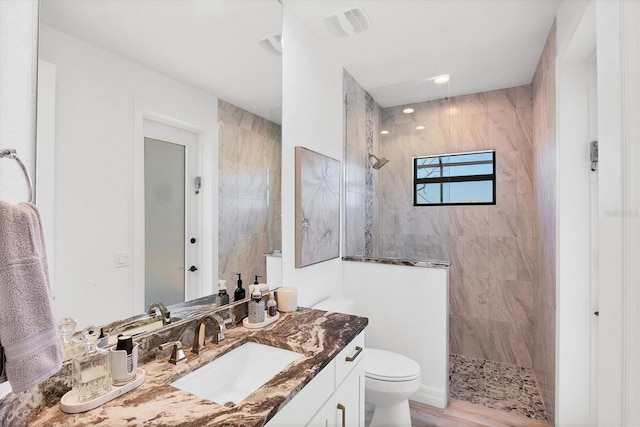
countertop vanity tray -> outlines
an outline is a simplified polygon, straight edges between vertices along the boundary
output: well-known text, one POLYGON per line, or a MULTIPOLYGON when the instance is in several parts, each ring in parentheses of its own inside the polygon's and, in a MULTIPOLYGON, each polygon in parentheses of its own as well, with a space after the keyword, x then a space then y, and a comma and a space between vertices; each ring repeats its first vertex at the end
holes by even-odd
POLYGON ((145 381, 146 375, 144 370, 138 367, 136 375, 136 378, 132 381, 122 386, 111 386, 111 391, 104 395, 89 401, 83 402, 78 402, 72 390, 66 393, 60 400, 60 407, 63 412, 68 413, 78 413, 87 411, 93 409, 126 393, 138 387, 145 381))
POLYGON ((268 317, 265 312, 265 319, 263 322, 257 323, 249 323, 248 319, 246 316, 243 320, 243 326, 248 329, 259 329, 267 326, 273 323, 278 320, 280 316, 280 312, 276 312, 276 316, 268 317))

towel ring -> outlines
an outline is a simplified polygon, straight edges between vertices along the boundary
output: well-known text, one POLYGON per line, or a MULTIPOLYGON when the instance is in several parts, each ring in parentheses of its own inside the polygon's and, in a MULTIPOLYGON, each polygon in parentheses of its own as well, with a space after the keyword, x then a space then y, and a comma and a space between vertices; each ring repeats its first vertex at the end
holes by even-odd
POLYGON ((33 187, 31 179, 27 170, 23 163, 16 154, 16 149, 0 149, 0 158, 8 158, 13 159, 17 162, 21 169, 24 175, 28 188, 28 202, 33 204, 33 187))

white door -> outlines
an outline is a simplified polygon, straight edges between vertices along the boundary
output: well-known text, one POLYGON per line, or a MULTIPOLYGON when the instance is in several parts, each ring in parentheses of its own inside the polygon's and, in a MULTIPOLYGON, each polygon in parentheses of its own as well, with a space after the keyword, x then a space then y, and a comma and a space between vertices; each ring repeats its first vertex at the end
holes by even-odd
POLYGON ((200 288, 199 257, 199 212, 197 178, 198 174, 197 165, 198 139, 197 134, 183 129, 146 119, 144 124, 145 146, 145 183, 145 211, 144 215, 145 229, 145 267, 144 294, 145 308, 155 301, 168 305, 199 297, 200 288))

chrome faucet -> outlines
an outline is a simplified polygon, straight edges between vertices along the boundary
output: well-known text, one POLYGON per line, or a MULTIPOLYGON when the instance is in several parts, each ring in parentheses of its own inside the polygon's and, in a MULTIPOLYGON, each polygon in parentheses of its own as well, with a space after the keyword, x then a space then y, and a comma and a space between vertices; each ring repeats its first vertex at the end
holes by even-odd
POLYGON ((164 304, 157 302, 153 302, 149 307, 147 313, 148 315, 153 317, 157 316, 158 310, 160 313, 163 324, 164 325, 170 323, 170 317, 167 316, 168 312, 166 307, 164 304))
POLYGON ((194 341, 191 352, 195 354, 199 354, 207 348, 205 343, 206 339, 201 337, 202 330, 203 326, 206 337, 206 325, 205 323, 208 319, 213 321, 215 328, 211 342, 216 344, 219 343, 225 339, 224 332, 226 329, 225 321, 220 315, 213 313, 215 314, 208 315, 204 317, 197 323, 194 334, 194 341))

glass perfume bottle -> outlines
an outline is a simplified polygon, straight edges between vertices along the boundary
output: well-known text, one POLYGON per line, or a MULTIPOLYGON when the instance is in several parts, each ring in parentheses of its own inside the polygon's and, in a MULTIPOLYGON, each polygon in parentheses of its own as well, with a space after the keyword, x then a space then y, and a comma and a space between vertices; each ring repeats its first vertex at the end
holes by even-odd
POLYGON ((76 393, 76 397, 79 402, 86 402, 99 397, 109 392, 111 388, 111 382, 109 358, 108 352, 96 346, 100 335, 100 329, 93 325, 86 328, 82 332, 82 337, 85 348, 84 353, 74 358, 72 362, 73 388, 76 393))
POLYGON ((76 323, 74 319, 67 317, 59 321, 58 326, 58 330, 62 346, 64 360, 70 360, 74 357, 84 352, 84 348, 80 342, 76 341, 73 337, 75 331, 76 323))

